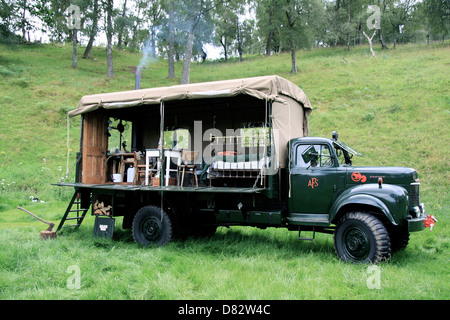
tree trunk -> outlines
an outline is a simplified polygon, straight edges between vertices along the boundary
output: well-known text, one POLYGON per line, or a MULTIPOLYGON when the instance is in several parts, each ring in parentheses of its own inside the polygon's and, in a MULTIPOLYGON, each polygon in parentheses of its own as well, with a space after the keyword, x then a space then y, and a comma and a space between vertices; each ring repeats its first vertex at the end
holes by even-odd
POLYGON ((224 54, 225 60, 226 62, 228 58, 227 45, 227 38, 226 34, 220 38, 220 42, 224 50, 224 54), (224 39, 224 40, 221 39, 225 38, 224 39))
POLYGON ((152 26, 150 31, 151 37, 151 55, 154 57, 152 58, 156 58, 156 34, 154 26, 152 26))
POLYGON ((201 53, 202 63, 204 63, 207 57, 207 53, 203 50, 203 46, 201 49, 201 53))
POLYGON ((298 71, 296 63, 296 40, 294 35, 296 34, 295 26, 297 22, 298 24, 299 14, 297 11, 296 5, 291 3, 290 1, 286 0, 287 5, 288 5, 285 10, 285 15, 287 19, 288 30, 288 34, 290 39, 291 61, 291 73, 297 73, 298 71))
POLYGON ((168 63, 168 78, 171 79, 175 77, 174 64, 174 4, 172 0, 170 4, 169 23, 169 42, 168 63))
POLYGON ((350 32, 351 14, 351 1, 349 0, 347 0, 347 8, 348 22, 349 26, 348 27, 347 40, 346 47, 346 51, 349 51, 350 41, 350 32))
POLYGON ((383 35, 382 29, 380 25, 379 34, 379 39, 382 46, 383 51, 384 49, 388 49, 384 38, 383 35))
POLYGON ((73 54, 72 65, 73 68, 77 68, 77 30, 75 27, 72 31, 73 50, 73 54))
MULTIPOLYGON (((124 25, 122 25, 118 33, 118 39, 117 48, 121 49, 122 45, 122 39, 123 35, 124 25)), ((123 5, 122 16, 124 18, 126 14, 127 2, 127 0, 125 0, 123 5)), ((123 21, 122 22, 123 24, 123 21)))
POLYGON ((238 47, 237 51, 238 49, 239 58, 239 62, 242 62, 243 60, 243 51, 242 46, 239 42, 238 47))
POLYGON ((203 0, 198 3, 198 8, 192 8, 189 17, 189 29, 187 43, 186 45, 184 59, 180 84, 188 84, 190 81, 190 69, 194 39, 195 36, 194 33, 202 15, 207 11, 211 9, 207 9, 203 8, 204 2, 203 0))
POLYGON ((396 46, 396 36, 395 34, 396 28, 394 25, 393 27, 392 33, 393 37, 393 47, 395 50, 396 46))
POLYGON ((366 37, 369 43, 371 53, 371 57, 374 57, 375 55, 374 51, 373 50, 373 43, 372 41, 376 33, 376 28, 373 34, 369 39, 369 37, 365 32, 364 30, 363 33, 365 37, 366 37))
POLYGON ((26 40, 26 13, 27 1, 24 0, 23 4, 23 8, 22 21, 21 20, 22 26, 22 40, 25 44, 26 40))
POLYGON ((236 20, 236 35, 237 49, 239 56, 239 62, 242 62, 243 58, 243 53, 242 42, 243 44, 242 30, 243 26, 242 25, 242 29, 239 24, 239 20, 236 20))
POLYGON ((272 44, 273 30, 270 30, 267 40, 266 45, 266 56, 270 56, 271 54, 272 48, 272 44))
POLYGON ((188 84, 190 79, 190 66, 191 62, 193 45, 194 37, 194 29, 193 25, 190 29, 187 41, 185 53, 184 57, 184 61, 182 71, 181 80, 180 84, 188 84))
POLYGON ((296 52, 294 43, 292 43, 291 46, 291 71, 289 72, 293 73, 297 73, 298 71, 296 64, 296 52))
POLYGON ((138 8, 136 16, 136 22, 137 23, 133 24, 132 33, 132 38, 130 47, 134 50, 138 47, 137 40, 137 33, 139 29, 141 21, 140 17, 139 19, 141 8, 141 6, 138 6, 138 8))
POLYGON ((359 37, 359 45, 362 45, 363 44, 362 29, 362 21, 360 20, 358 29, 359 37))
POLYGON ((282 52, 283 46, 282 48, 283 43, 281 39, 282 39, 282 36, 281 29, 279 26, 277 29, 279 37, 280 41, 279 39, 278 54, 281 54, 282 52))
POLYGON ((98 0, 94 0, 93 17, 93 23, 92 28, 90 33, 90 37, 88 43, 86 47, 83 55, 83 59, 88 59, 92 57, 90 56, 94 41, 97 34, 98 26, 98 19, 99 13, 98 4, 98 0))
MULTIPOLYGON (((379 40, 382 46, 382 49, 388 49, 385 41, 382 29, 382 24, 380 20, 379 36, 379 40)), ((383 4, 382 7, 380 1, 378 1, 379 7, 381 7, 381 16, 380 18, 382 19, 384 15, 386 7, 386 1, 384 0, 382 4, 383 4)))
POLYGON ((112 46, 112 18, 113 4, 113 0, 108 0, 107 5, 107 77, 110 78, 114 77, 113 65, 112 46))

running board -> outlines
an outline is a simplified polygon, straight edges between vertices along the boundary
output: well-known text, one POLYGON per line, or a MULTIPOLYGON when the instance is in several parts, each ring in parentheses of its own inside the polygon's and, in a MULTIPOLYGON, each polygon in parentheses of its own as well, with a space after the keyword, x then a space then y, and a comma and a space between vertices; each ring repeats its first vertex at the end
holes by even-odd
POLYGON ((318 226, 326 227, 330 225, 329 220, 329 215, 327 214, 318 214, 298 213, 290 213, 288 217, 287 218, 289 224, 292 225, 318 226))

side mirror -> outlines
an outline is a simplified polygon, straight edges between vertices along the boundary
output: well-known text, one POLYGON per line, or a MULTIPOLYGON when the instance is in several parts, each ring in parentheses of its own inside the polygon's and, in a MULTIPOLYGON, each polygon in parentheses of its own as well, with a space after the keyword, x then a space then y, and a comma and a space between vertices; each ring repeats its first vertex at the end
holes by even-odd
POLYGON ((338 140, 338 132, 337 131, 333 131, 332 134, 332 139, 334 140, 338 140))
POLYGON ((317 151, 316 150, 312 144, 311 146, 306 149, 302 154, 302 158, 305 163, 309 163, 311 160, 316 159, 317 159, 318 155, 317 151))

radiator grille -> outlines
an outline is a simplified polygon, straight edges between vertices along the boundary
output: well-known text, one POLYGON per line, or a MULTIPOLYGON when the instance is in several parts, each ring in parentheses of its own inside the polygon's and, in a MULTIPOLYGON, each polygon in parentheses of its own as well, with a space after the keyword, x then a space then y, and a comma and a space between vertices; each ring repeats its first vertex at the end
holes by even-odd
POLYGON ((409 204, 410 208, 412 208, 416 206, 419 206, 420 202, 419 197, 419 193, 420 183, 412 183, 410 189, 409 200, 409 204))

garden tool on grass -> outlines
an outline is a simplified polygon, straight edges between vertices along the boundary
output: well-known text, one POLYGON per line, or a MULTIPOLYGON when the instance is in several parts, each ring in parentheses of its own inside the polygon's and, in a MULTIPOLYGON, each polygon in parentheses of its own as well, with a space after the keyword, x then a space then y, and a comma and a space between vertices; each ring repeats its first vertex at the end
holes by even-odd
POLYGON ((48 222, 38 217, 32 213, 18 206, 17 208, 26 212, 35 218, 49 225, 49 226, 46 231, 41 231, 40 234, 42 239, 56 238, 56 231, 54 231, 52 230, 55 225, 54 223, 48 222))

